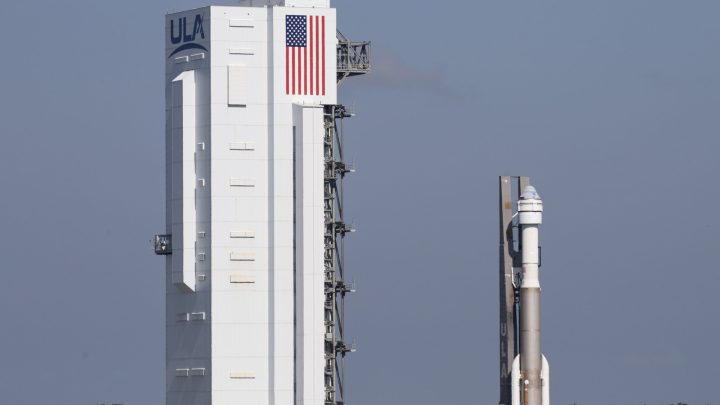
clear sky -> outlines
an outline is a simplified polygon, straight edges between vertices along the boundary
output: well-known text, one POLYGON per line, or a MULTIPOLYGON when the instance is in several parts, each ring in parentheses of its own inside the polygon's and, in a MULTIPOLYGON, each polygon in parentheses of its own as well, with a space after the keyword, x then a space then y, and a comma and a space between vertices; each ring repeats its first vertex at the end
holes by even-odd
MULTIPOLYGON (((360 349, 348 362, 351 405, 497 404, 497 175, 530 175, 545 203, 545 222, 541 229, 544 349, 552 367, 554 405, 659 404, 681 401, 694 405, 719 404, 720 350, 717 242, 720 153, 720 3, 714 0, 484 1, 337 0, 341 28, 349 38, 373 40, 375 73, 343 84, 340 98, 358 114, 346 124, 347 149, 359 172, 348 180, 347 209, 359 231, 347 241, 348 269, 360 291, 349 299, 348 325, 360 349)), ((3 323, 0 329, 0 403, 11 405, 123 403, 127 405, 161 405, 164 397, 164 260, 153 255, 148 240, 164 228, 164 175, 163 14, 207 4, 195 1, 4 1, 0 4, 2 51, 0 62, 0 239, 3 323)))

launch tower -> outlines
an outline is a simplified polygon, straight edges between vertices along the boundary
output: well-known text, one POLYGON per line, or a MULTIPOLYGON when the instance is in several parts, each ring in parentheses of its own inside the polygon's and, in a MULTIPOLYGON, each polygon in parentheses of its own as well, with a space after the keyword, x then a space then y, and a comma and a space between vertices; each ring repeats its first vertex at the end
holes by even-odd
POLYGON ((343 219, 342 180, 351 170, 344 162, 339 121, 351 115, 337 100, 337 83, 346 78, 370 71, 369 42, 350 42, 336 32, 336 14, 328 0, 245 0, 238 6, 211 6, 167 15, 165 32, 166 90, 166 232, 155 237, 155 252, 166 257, 166 401, 168 405, 345 405, 343 358, 354 349, 345 338, 343 298, 352 290, 345 280, 342 252, 344 236, 351 231, 343 219))

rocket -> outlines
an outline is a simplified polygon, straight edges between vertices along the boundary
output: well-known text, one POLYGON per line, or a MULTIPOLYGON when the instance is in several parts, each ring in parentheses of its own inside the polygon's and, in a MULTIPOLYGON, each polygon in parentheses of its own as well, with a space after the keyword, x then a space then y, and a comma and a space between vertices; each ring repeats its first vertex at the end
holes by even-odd
POLYGON ((520 354, 513 360, 512 375, 512 405, 550 405, 549 396, 549 387, 550 379, 548 363, 541 350, 541 290, 539 280, 540 254, 539 239, 539 226, 542 222, 543 203, 534 186, 527 186, 523 191, 518 202, 518 218, 520 227, 521 251, 520 316, 519 330, 520 344, 520 354))

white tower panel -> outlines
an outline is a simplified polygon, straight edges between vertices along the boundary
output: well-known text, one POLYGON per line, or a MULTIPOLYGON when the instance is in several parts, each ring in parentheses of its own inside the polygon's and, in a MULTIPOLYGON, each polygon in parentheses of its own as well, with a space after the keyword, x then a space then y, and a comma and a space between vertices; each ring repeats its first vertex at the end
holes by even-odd
POLYGON ((323 110, 321 106, 295 106, 294 117, 296 132, 295 140, 296 160, 296 241, 296 285, 297 327, 295 331, 298 350, 296 357, 297 404, 321 404, 324 400, 323 384, 324 340, 316 338, 324 335, 324 261, 323 252, 316 249, 324 241, 324 192, 323 169, 324 165, 323 110))
POLYGON ((196 92, 195 71, 185 71, 176 77, 171 83, 172 110, 172 140, 173 158, 172 163, 173 171, 183 173, 172 189, 178 193, 172 196, 173 206, 178 208, 172 210, 173 216, 172 228, 177 241, 181 245, 175 251, 176 259, 173 263, 172 274, 172 283, 179 287, 194 291, 195 287, 196 231, 196 215, 195 196, 197 181, 195 170, 196 124, 196 92))

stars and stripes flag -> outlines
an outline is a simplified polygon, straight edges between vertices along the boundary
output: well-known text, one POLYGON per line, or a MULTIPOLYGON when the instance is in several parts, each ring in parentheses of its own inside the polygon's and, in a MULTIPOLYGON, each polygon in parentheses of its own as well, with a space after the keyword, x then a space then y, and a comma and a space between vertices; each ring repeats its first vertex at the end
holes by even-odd
POLYGON ((325 95, 325 65, 326 61, 325 42, 325 16, 299 15, 286 15, 286 95, 325 95))

